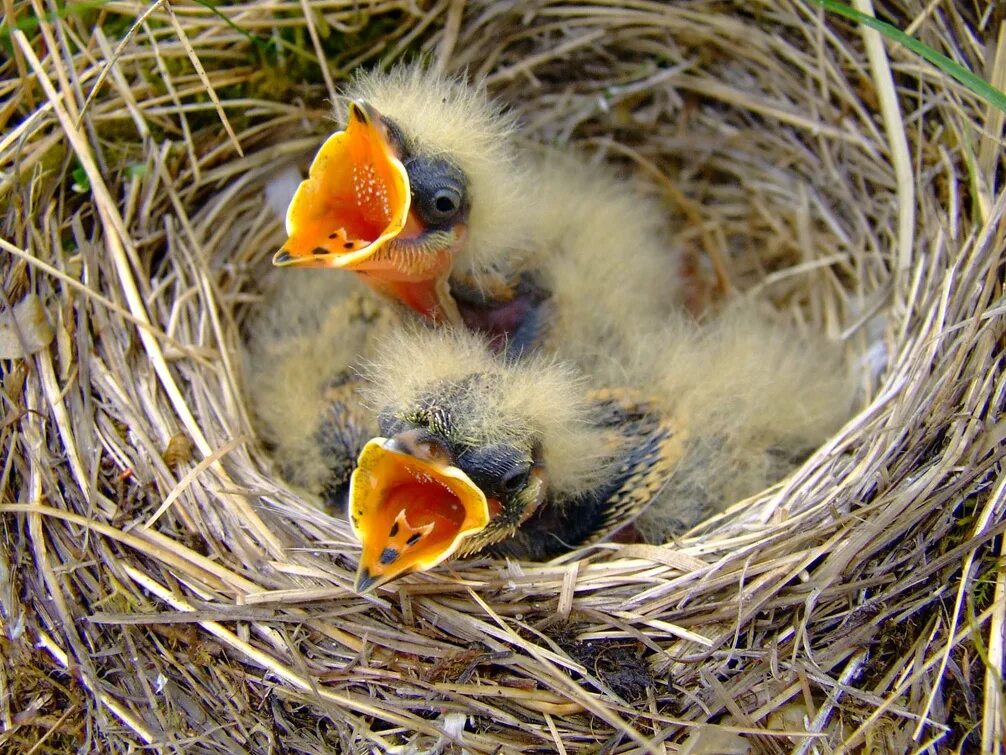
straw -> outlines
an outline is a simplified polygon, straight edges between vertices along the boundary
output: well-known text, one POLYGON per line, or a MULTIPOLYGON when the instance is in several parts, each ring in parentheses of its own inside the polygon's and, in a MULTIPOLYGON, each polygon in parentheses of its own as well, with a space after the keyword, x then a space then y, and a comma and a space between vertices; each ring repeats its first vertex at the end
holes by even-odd
MULTIPOLYGON (((694 752, 720 744, 771 753, 1001 751, 1006 574, 1002 570, 1004 519, 1003 251, 1006 241, 1002 113, 912 51, 807 3, 617 2, 513 4, 457 0, 414 5, 368 0, 51 4, 5 0, 0 62, 0 265, 5 307, 37 294, 56 336, 25 359, 0 362, 0 751, 46 753, 159 749, 199 752, 694 752), (700 285, 764 299, 794 323, 843 339, 861 371, 862 410, 788 478, 667 544, 599 545, 545 565, 472 558, 402 580, 368 597, 351 591, 358 548, 347 524, 283 484, 248 418, 239 351, 283 222, 266 205, 265 186, 285 168, 303 169, 332 127, 330 100, 353 69, 417 56, 445 71, 484 75, 493 93, 518 111, 528 141, 572 144, 593 159, 614 163, 662 200, 700 285)), ((954 63, 999 87, 1006 81, 1003 18, 950 0, 894 0, 872 10, 954 63)))

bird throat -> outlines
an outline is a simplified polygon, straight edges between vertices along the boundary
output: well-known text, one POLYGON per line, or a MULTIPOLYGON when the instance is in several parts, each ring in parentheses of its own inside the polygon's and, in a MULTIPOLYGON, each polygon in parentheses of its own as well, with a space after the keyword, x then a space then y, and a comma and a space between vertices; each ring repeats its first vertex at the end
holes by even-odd
POLYGON ((531 347, 540 333, 544 318, 543 313, 549 296, 548 292, 531 280, 530 276, 522 274, 512 286, 488 290, 455 278, 451 278, 451 293, 456 303, 462 321, 468 329, 483 334, 495 353, 517 354, 531 347))

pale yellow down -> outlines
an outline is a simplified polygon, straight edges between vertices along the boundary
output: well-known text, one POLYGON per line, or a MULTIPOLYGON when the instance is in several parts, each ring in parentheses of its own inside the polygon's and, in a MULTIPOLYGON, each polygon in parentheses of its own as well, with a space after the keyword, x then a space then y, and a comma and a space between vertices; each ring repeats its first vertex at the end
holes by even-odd
MULTIPOLYGON (((329 468, 326 457, 331 451, 320 446, 315 435, 323 420, 329 400, 326 395, 333 381, 356 375, 350 370, 360 359, 372 354, 378 338, 396 325, 400 314, 350 275, 338 271, 296 269, 273 270, 267 279, 266 294, 251 318, 244 354, 244 370, 248 403, 260 437, 270 448, 278 473, 288 481, 318 496, 329 468)), ((376 420, 372 429, 376 435, 376 420)))
POLYGON ((323 453, 311 437, 323 410, 325 388, 336 375, 368 365, 370 408, 403 407, 443 379, 482 369, 500 375, 499 389, 491 396, 469 396, 471 439, 490 442, 508 434, 533 431, 544 439, 543 450, 552 490, 583 490, 607 474, 595 436, 583 417, 589 388, 626 387, 641 393, 688 430, 689 444, 673 480, 642 520, 643 530, 657 542, 775 481, 837 429, 853 408, 853 388, 840 348, 813 334, 802 335, 752 303, 739 303, 698 323, 680 308, 678 261, 661 207, 605 166, 589 164, 581 157, 537 147, 518 149, 513 121, 476 88, 411 67, 358 78, 348 96, 364 98, 398 123, 414 147, 451 158, 467 175, 472 198, 468 242, 455 268, 485 283, 502 273, 533 271, 551 293, 539 355, 510 365, 492 357, 475 336, 400 324, 408 316, 366 291, 351 276, 332 271, 282 271, 250 338, 248 391, 263 437, 275 446, 276 463, 289 479, 316 493, 325 468, 323 453), (370 319, 359 317, 361 306, 371 312, 370 319))
POLYGON ((369 418, 377 435, 376 415, 380 410, 405 411, 438 383, 453 382, 475 372, 493 376, 493 389, 483 395, 465 394, 464 403, 469 408, 454 438, 477 445, 539 437, 551 487, 574 493, 595 484, 607 474, 599 432, 588 423, 587 381, 574 367, 543 355, 532 355, 515 364, 492 354, 479 337, 464 330, 433 329, 413 320, 348 276, 330 272, 283 270, 270 275, 270 289, 252 321, 245 356, 247 389, 258 432, 273 449, 273 459, 288 480, 318 495, 328 466, 315 435, 325 415, 329 386, 346 375, 357 379, 359 416, 369 418))
POLYGON ((427 393, 435 392, 438 383, 465 384, 466 390, 454 401, 465 410, 453 433, 453 440, 476 446, 505 442, 520 446, 528 437, 540 439, 547 482, 552 490, 575 494, 598 484, 608 473, 606 451, 601 432, 589 423, 588 381, 571 365, 540 353, 527 355, 517 362, 491 353, 480 337, 464 330, 432 329, 414 326, 402 328, 380 342, 375 357, 361 370, 368 383, 365 395, 371 408, 403 414, 427 393), (490 377, 488 381, 463 382, 463 378, 475 373, 490 377))

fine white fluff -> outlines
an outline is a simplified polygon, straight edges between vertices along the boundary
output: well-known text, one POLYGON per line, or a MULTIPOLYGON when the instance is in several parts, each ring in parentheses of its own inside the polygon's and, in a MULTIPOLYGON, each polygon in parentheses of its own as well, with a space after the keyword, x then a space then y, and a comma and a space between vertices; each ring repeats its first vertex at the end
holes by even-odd
POLYGON ((265 185, 265 197, 267 205, 277 218, 285 219, 288 208, 303 178, 299 170, 291 166, 279 171, 269 179, 265 185))

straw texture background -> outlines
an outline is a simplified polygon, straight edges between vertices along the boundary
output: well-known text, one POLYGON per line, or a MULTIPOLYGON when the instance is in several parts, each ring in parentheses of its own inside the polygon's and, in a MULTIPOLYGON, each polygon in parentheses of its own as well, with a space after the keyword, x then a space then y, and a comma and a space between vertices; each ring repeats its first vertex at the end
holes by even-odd
MULTIPOLYGON (((1004 530, 1003 420, 1003 116, 917 58, 801 1, 671 3, 454 0, 267 0, 224 5, 113 0, 65 5, 5 0, 0 75, 0 347, 0 750, 17 753, 154 751, 212 753, 423 752, 877 752, 996 751, 1003 743, 1004 530), (572 144, 645 179, 676 220, 677 238, 717 296, 729 288, 769 300, 787 317, 846 341, 861 371, 862 411, 788 479, 667 546, 604 546, 545 565, 470 560, 404 581, 363 599, 350 590, 357 548, 345 523, 325 516, 278 482, 248 420, 237 357, 242 329, 283 228, 263 197, 268 180, 286 167, 304 167, 330 128, 329 104, 340 81, 357 66, 384 64, 418 53, 449 72, 467 68, 519 112, 530 140, 572 144)), ((1006 32, 995 2, 891 0, 876 12, 1002 88, 1006 82, 1006 32)))

